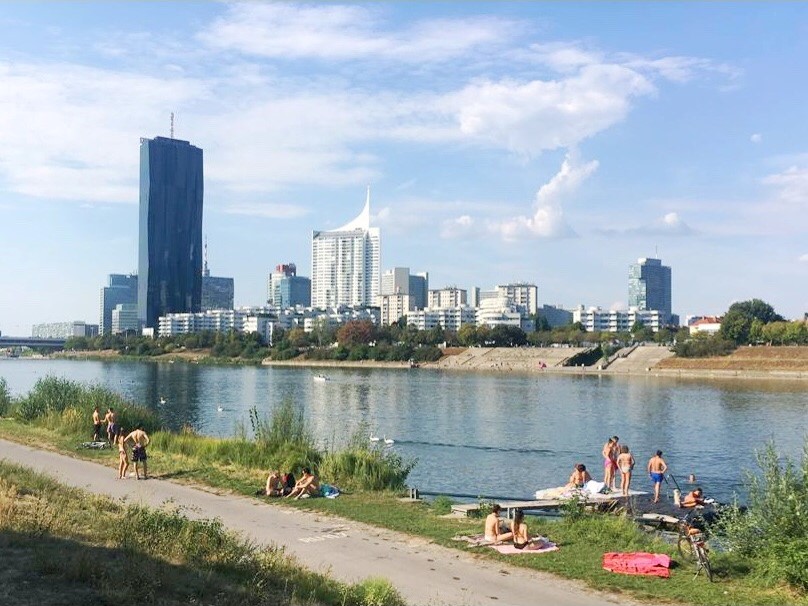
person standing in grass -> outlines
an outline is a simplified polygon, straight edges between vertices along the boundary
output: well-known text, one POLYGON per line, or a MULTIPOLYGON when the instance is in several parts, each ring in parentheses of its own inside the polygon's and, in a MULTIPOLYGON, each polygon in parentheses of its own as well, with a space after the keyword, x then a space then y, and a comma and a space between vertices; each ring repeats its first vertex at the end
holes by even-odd
POLYGON ((102 423, 98 406, 95 406, 92 415, 93 431, 94 429, 93 437, 93 441, 96 442, 100 441, 102 423))
POLYGON ((117 429, 116 441, 118 445, 119 453, 119 479, 125 479, 127 471, 129 467, 129 459, 126 447, 126 443, 123 432, 123 428, 119 427, 117 429))
POLYGON ((114 411, 112 407, 109 407, 104 419, 104 421, 107 425, 107 431, 108 441, 110 445, 115 441, 117 433, 116 416, 114 411))
POLYGON ((143 480, 148 479, 147 472, 147 457, 146 448, 150 441, 148 436, 141 426, 143 425, 138 425, 135 430, 128 435, 124 441, 132 440, 133 444, 132 457, 135 467, 136 477, 140 480, 140 471, 139 464, 143 463, 143 480))
POLYGON ((654 456, 648 462, 647 468, 650 477, 654 485, 654 497, 653 502, 658 504, 660 495, 660 490, 664 475, 668 468, 666 462, 662 459, 662 450, 657 450, 654 456))

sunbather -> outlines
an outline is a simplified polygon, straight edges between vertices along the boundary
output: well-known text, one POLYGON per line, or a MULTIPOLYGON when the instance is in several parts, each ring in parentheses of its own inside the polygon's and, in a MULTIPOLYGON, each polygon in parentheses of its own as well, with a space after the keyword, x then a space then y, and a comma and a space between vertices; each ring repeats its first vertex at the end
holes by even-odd
POLYGON ((485 540, 494 543, 498 543, 509 540, 513 538, 512 532, 501 532, 499 515, 501 508, 499 504, 493 504, 491 513, 486 517, 485 524, 485 540))
POLYGON ((575 465, 566 488, 574 489, 577 488, 579 489, 584 487, 587 482, 592 480, 591 476, 587 470, 585 465, 579 463, 575 465))
POLYGON ((320 489, 319 480, 316 475, 312 474, 310 468, 306 467, 303 470, 303 475, 296 483, 292 491, 285 497, 294 497, 296 500, 301 498, 305 495, 311 497, 320 495, 320 489))
POLYGON ((277 497, 283 496, 283 484, 280 471, 276 470, 269 472, 264 493, 266 496, 277 497))
POLYGON ((524 521, 524 514, 521 509, 517 509, 514 516, 511 527, 512 531, 513 544, 516 549, 524 549, 530 542, 527 524, 524 521))
POLYGON ((681 503, 681 507, 686 508, 693 508, 704 505, 705 500, 704 498, 703 491, 701 487, 697 487, 685 496, 681 503))

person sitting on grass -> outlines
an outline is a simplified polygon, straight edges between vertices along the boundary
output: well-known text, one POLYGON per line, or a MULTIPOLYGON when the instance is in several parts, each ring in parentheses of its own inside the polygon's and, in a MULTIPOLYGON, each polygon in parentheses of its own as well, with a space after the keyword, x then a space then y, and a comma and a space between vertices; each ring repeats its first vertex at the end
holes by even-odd
POLYGON ((266 483, 264 494, 266 496, 275 497, 279 497, 283 496, 283 484, 280 471, 274 470, 269 473, 266 483))
POLYGON ((486 541, 496 544, 512 539, 514 535, 510 532, 501 533, 499 514, 501 510, 500 504, 493 504, 491 512, 485 519, 485 525, 484 536, 486 541))
POLYGON ((301 498, 319 496, 320 492, 320 487, 319 480, 316 475, 312 474, 310 468, 304 466, 303 471, 303 476, 296 482, 295 486, 292 490, 286 497, 287 498, 294 497, 296 500, 301 498))
POLYGON ((566 488, 575 489, 580 489, 584 487, 587 482, 592 480, 591 476, 584 465, 580 463, 575 465, 566 488))
POLYGON ((530 543, 529 533, 527 525, 524 521, 524 512, 520 509, 516 509, 513 521, 511 527, 512 532, 513 544, 516 549, 525 549, 530 543))
POLYGON ((703 506, 705 501, 702 488, 701 487, 697 487, 685 496, 681 503, 681 507, 686 508, 694 508, 698 506, 703 506))

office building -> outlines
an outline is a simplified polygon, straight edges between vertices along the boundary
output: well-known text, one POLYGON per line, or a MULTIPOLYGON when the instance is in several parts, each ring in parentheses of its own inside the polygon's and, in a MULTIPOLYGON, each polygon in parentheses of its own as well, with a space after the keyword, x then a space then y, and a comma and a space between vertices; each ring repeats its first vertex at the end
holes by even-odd
POLYGON ((411 298, 411 309, 425 309, 428 305, 429 276, 428 272, 420 272, 409 276, 409 294, 411 298))
POLYGON ((369 187, 364 209, 354 220, 338 229, 330 231, 314 231, 312 237, 311 305, 321 309, 344 305, 354 307, 375 305, 380 287, 380 229, 370 227, 370 192, 369 187))
POLYGON ((210 271, 208 265, 208 255, 207 238, 204 245, 204 260, 202 276, 201 307, 201 311, 217 309, 233 309, 234 305, 234 279, 226 277, 215 277, 210 275, 210 271))
POLYGON ((141 322, 145 328, 157 328, 159 317, 170 313, 197 312, 201 307, 202 277, 203 151, 188 142, 164 137, 140 140, 140 177, 138 307, 141 322))
POLYGON ((296 265, 292 263, 277 265, 274 272, 269 275, 267 305, 283 309, 300 306, 308 308, 311 304, 311 280, 306 277, 296 275, 296 265))
MULTIPOLYGON (((408 308, 404 311, 427 308, 428 304, 428 272, 423 272, 411 275, 408 267, 397 267, 382 273, 380 295, 408 295, 408 308)), ((396 316, 392 321, 398 320, 396 316)), ((399 304, 395 302, 394 307, 399 304)), ((379 305, 382 305, 381 298, 379 305)), ((389 301, 385 304, 389 305, 389 301)))
POLYGON ((111 334, 112 312, 118 304, 137 304, 138 296, 138 276, 135 274, 110 274, 108 277, 108 286, 101 288, 100 297, 99 332, 102 334, 111 334))
POLYGON ((628 299, 629 308, 635 307, 640 310, 656 310, 660 312, 663 324, 669 324, 672 320, 672 301, 671 268, 663 265, 660 259, 648 258, 640 258, 637 263, 629 266, 628 299))
POLYGON ((33 325, 32 330, 32 337, 37 338, 44 338, 65 339, 73 337, 84 337, 91 338, 99 335, 99 326, 96 324, 88 324, 83 321, 67 322, 45 323, 33 325))
POLYGON ((384 271, 381 276, 380 294, 384 295, 401 294, 409 294, 409 278, 410 276, 408 267, 398 267, 384 271))
POLYGON ((111 318, 111 334, 123 334, 129 332, 140 334, 140 323, 138 315, 137 303, 118 304, 112 311, 111 318))

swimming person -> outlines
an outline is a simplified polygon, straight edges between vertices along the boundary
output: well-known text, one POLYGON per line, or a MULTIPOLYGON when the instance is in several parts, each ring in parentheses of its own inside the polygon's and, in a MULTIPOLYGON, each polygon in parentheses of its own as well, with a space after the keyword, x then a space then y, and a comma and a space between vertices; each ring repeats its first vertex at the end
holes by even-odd
POLYGON ((686 508, 693 508, 704 505, 704 501, 705 501, 702 488, 701 487, 697 487, 685 496, 681 503, 681 507, 686 508))
POLYGON ((653 502, 658 504, 659 500, 661 484, 664 478, 664 475, 668 468, 666 462, 662 459, 662 450, 657 450, 654 456, 648 461, 647 468, 650 477, 654 485, 654 497, 653 502))
POLYGON ((620 453, 617 458, 617 462, 618 468, 621 474, 621 491, 624 496, 628 497, 632 473, 635 463, 634 457, 630 454, 630 449, 626 444, 620 446, 620 453))
POLYGON ((500 533, 500 522, 499 515, 501 508, 499 504, 493 504, 491 513, 485 518, 485 528, 484 532, 485 540, 493 543, 497 543, 511 539, 513 536, 512 532, 500 533))
POLYGON ((570 477, 567 488, 583 488, 587 482, 592 480, 591 476, 587 470, 585 464, 576 464, 570 477))
POLYGON ((616 490, 615 481, 615 473, 617 466, 616 460, 618 455, 618 448, 619 436, 613 436, 605 443, 602 449, 602 454, 604 461, 604 481, 605 487, 612 490, 616 490))

